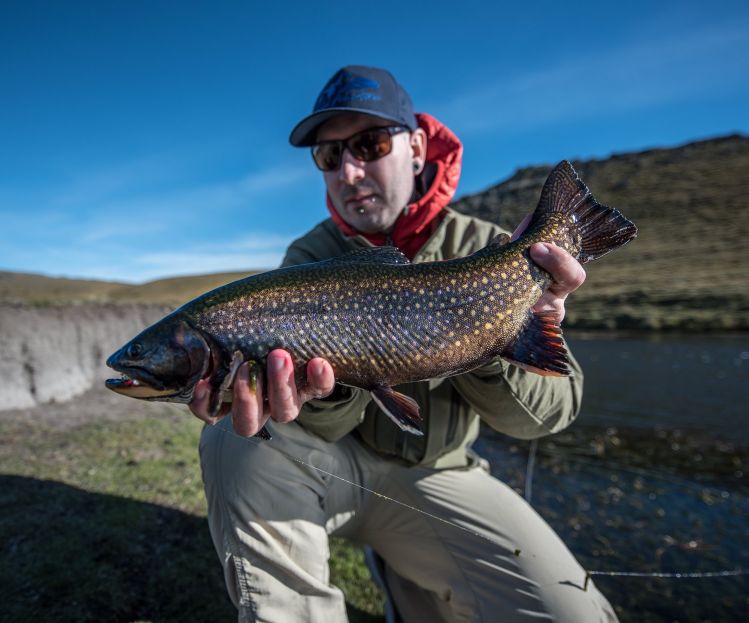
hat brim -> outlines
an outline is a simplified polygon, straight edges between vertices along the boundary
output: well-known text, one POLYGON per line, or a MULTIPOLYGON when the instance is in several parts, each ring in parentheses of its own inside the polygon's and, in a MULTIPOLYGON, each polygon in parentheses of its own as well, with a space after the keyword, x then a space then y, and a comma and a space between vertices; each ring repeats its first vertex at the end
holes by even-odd
POLYGON ((310 147, 316 144, 316 136, 318 128, 328 120, 343 113, 355 113, 364 114, 375 118, 393 121, 406 126, 412 130, 416 127, 411 127, 400 118, 382 114, 377 114, 372 111, 373 110, 347 107, 330 108, 313 113, 306 117, 295 126, 290 135, 289 140, 292 146, 301 147, 310 147))

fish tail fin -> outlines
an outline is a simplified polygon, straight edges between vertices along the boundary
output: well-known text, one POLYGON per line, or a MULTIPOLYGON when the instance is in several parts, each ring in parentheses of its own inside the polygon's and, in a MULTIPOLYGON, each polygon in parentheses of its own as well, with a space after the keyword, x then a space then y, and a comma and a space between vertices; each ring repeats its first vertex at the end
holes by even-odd
POLYGON ((424 435, 421 426, 421 418, 419 414, 419 407, 415 400, 388 387, 377 387, 371 390, 372 397, 383 412, 387 415, 398 425, 400 429, 416 435, 424 435))
POLYGON ((550 213, 561 213, 570 215, 577 226, 577 233, 580 238, 580 250, 577 259, 582 263, 595 259, 627 243, 637 235, 637 227, 616 209, 598 203, 585 184, 579 177, 569 161, 561 162, 552 170, 543 187, 538 205, 529 224, 529 229, 550 213))
POLYGON ((508 361, 524 369, 546 376, 570 376, 569 361, 560 326, 556 323, 556 315, 552 312, 541 312, 537 313, 529 312, 526 325, 509 345, 502 351, 501 356, 508 361))

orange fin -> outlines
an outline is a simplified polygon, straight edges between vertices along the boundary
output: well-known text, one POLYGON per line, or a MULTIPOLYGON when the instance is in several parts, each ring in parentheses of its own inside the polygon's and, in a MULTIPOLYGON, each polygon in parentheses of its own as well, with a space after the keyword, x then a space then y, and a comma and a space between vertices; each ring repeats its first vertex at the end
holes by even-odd
POLYGON ((400 429, 416 435, 423 435, 421 428, 421 418, 419 414, 419 407, 415 400, 388 387, 378 387, 370 390, 374 400, 380 408, 386 414, 398 425, 400 429))
POLYGON ((552 312, 530 313, 528 322, 515 339, 501 354, 503 358, 524 369, 546 376, 567 376, 571 375, 567 353, 562 337, 561 327, 555 322, 555 314, 552 312))

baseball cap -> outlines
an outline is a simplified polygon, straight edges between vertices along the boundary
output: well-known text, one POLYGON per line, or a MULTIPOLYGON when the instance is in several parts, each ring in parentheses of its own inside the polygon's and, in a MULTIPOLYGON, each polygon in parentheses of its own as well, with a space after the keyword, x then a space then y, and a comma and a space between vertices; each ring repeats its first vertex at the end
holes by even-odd
POLYGON ((342 113, 363 113, 393 121, 412 130, 418 128, 411 99, 406 91, 388 71, 373 67, 353 65, 342 68, 333 75, 321 91, 314 105, 313 112, 297 124, 290 134, 289 141, 293 146, 306 147, 315 145, 317 129, 330 118, 342 113))

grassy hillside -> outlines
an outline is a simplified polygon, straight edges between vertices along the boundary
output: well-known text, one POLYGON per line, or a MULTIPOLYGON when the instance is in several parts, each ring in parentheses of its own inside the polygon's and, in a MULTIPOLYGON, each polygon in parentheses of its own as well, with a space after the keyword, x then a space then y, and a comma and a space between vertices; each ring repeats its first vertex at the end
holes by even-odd
MULTIPOLYGON (((618 208, 639 226, 639 237, 623 249, 587 265, 588 280, 569 303, 568 326, 704 330, 749 329, 749 257, 744 248, 749 234, 749 137, 735 135, 722 138, 697 142, 671 149, 660 149, 617 155, 605 160, 578 161, 572 162, 579 174, 600 202, 618 208)), ((552 166, 540 166, 519 170, 509 179, 481 193, 463 198, 454 205, 458 210, 498 222, 511 231, 537 203, 541 187, 552 166)))
POLYGON ((152 303, 176 306, 220 285, 248 276, 256 271, 222 273, 162 279, 138 285, 91 280, 80 280, 48 277, 29 273, 0 272, 0 302, 25 303, 35 305, 57 305, 88 302, 127 303, 152 303))

